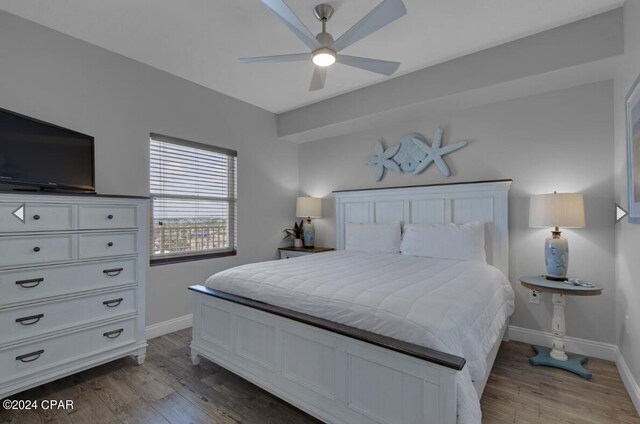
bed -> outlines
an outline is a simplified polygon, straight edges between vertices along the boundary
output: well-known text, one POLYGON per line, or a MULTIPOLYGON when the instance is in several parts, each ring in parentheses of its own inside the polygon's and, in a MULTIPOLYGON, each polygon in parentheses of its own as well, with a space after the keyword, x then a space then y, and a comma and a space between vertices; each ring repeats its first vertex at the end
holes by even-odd
POLYGON ((238 374, 324 421, 335 423, 480 423, 479 400, 513 307, 513 292, 505 276, 508 272, 508 239, 507 212, 509 180, 477 183, 336 192, 336 241, 338 251, 288 260, 246 265, 218 273, 202 285, 194 286, 194 323, 191 350, 194 364, 205 357, 238 374), (345 251, 345 227, 350 223, 381 223, 393 221, 412 223, 484 222, 486 263, 447 260, 383 253, 373 254, 345 251))

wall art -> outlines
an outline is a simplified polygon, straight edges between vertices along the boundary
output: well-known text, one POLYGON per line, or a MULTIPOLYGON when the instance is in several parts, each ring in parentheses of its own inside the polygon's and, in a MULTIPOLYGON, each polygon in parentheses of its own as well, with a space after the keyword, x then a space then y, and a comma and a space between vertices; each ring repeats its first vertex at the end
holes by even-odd
POLYGON ((375 147, 375 154, 365 159, 365 164, 375 166, 375 177, 377 182, 381 181, 387 169, 399 173, 412 173, 418 176, 434 162, 444 176, 449 177, 451 172, 443 157, 467 145, 467 141, 459 141, 446 146, 442 146, 443 128, 437 128, 431 143, 420 133, 412 133, 402 136, 397 144, 389 148, 385 148, 383 140, 377 140, 375 147))
POLYGON ((627 148, 628 172, 628 218, 630 223, 640 223, 640 76, 633 86, 626 99, 627 148))

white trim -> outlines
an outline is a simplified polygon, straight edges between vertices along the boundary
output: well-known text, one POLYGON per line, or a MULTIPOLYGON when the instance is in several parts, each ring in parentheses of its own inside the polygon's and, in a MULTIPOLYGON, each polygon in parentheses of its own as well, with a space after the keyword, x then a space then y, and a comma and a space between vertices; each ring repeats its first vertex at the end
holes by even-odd
POLYGON ((639 415, 640 415, 640 386, 637 381, 636 381, 619 349, 617 349, 617 357, 616 364, 620 375, 626 389, 639 415))
MULTIPOLYGON (((566 351, 579 354, 615 362, 618 357, 618 349, 616 345, 610 344, 584 339, 572 337, 565 337, 565 341, 566 351)), ((509 330, 509 335, 512 340, 532 344, 536 344, 546 346, 551 346, 553 341, 553 337, 552 333, 543 331, 529 329, 516 326, 510 325, 509 330)))
POLYGON ((179 317, 166 321, 150 325, 145 328, 145 331, 147 340, 154 338, 177 331, 187 328, 191 327, 193 322, 193 314, 183 316, 179 317))

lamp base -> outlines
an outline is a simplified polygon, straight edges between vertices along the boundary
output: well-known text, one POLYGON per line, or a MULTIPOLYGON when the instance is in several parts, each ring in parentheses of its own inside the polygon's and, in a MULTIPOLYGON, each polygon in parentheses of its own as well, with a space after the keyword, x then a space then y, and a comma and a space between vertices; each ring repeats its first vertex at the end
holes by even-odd
POLYGON ((567 240, 560 236, 560 232, 556 230, 553 233, 553 237, 545 239, 545 261, 547 272, 546 278, 550 280, 561 281, 566 280, 568 265, 568 258, 569 252, 567 240))
POLYGON ((303 237, 304 247, 313 248, 314 246, 315 232, 314 225, 309 217, 303 225, 303 237))

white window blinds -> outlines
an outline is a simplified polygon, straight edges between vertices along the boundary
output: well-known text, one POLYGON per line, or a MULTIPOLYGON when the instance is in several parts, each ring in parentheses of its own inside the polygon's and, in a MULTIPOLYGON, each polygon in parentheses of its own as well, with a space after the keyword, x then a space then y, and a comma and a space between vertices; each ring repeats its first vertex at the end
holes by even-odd
POLYGON ((185 260, 235 253, 236 245, 236 232, 237 202, 236 178, 237 152, 151 133, 150 142, 150 191, 152 203, 151 260, 157 263, 185 260))

